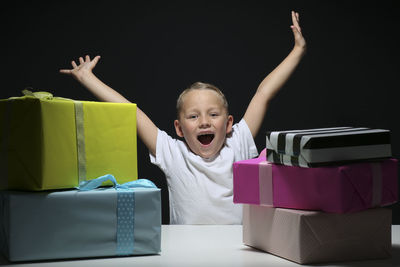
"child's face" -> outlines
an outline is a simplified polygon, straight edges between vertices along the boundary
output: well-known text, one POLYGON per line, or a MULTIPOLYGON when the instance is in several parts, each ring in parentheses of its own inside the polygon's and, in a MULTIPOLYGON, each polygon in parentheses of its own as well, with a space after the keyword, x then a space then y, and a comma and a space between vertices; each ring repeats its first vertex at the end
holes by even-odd
POLYGON ((223 103, 223 101, 216 91, 205 89, 189 91, 183 98, 182 112, 179 115, 179 120, 175 120, 174 123, 177 135, 184 138, 192 152, 204 158, 210 158, 217 154, 223 145, 227 134, 232 131, 233 118, 230 114, 229 117, 223 103))

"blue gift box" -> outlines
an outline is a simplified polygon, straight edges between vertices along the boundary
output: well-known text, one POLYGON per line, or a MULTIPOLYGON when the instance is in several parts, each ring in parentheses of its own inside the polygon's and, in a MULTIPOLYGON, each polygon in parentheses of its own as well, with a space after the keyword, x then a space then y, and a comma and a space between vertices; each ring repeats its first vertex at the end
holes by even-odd
POLYGON ((160 252, 161 236, 161 199, 160 188, 109 188, 94 189, 89 191, 70 190, 66 191, 34 192, 4 191, 0 193, 0 209, 3 213, 0 220, 0 239, 4 256, 11 261, 20 261, 93 257, 156 254, 160 252))

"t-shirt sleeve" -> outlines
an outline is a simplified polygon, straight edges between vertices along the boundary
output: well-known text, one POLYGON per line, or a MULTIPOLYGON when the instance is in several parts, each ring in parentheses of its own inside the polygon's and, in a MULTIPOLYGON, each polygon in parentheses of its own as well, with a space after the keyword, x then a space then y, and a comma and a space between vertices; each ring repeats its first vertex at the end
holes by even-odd
POLYGON ((164 173, 168 175, 168 166, 172 165, 180 157, 183 155, 179 152, 178 146, 181 144, 178 144, 178 140, 174 139, 168 135, 165 131, 158 129, 157 139, 156 146, 156 154, 155 156, 149 153, 151 163, 159 167, 164 173))
POLYGON ((258 156, 258 151, 250 130, 245 120, 241 119, 239 123, 235 124, 233 127, 232 136, 226 139, 227 144, 232 147, 235 151, 235 160, 241 160, 250 159, 258 156))

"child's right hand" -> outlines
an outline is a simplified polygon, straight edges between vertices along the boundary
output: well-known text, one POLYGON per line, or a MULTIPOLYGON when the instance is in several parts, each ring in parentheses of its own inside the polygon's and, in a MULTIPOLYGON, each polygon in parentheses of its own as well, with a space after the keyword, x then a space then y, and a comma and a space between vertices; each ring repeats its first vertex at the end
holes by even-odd
POLYGON ((91 74, 93 69, 96 65, 100 58, 100 56, 96 56, 92 61, 88 55, 85 55, 85 60, 81 57, 79 57, 79 65, 76 64, 75 61, 72 61, 71 64, 73 68, 71 69, 60 69, 60 73, 61 73, 73 76, 76 80, 81 81, 84 76, 88 74, 91 74))

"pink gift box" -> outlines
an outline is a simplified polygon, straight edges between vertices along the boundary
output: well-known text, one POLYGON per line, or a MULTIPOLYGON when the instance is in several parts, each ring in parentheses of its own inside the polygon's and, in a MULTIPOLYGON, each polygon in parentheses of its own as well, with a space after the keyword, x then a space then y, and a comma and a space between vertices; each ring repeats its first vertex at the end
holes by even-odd
POLYGON ((263 152, 259 158, 234 162, 233 167, 233 199, 234 203, 265 205, 273 207, 312 210, 317 210, 334 213, 342 213, 362 211, 369 208, 389 205, 398 201, 398 160, 391 158, 380 161, 355 163, 338 166, 308 168, 280 165, 267 162, 263 152))
MULTIPOLYGON (((391 233, 392 211, 388 208, 379 208, 369 209, 361 212, 342 214, 278 208, 244 204, 243 209, 243 240, 244 244, 301 264, 359 260, 366 260, 386 258, 391 257, 391 233)), ((338 266, 353 266, 348 264, 338 266)), ((376 266, 382 266, 378 262, 376 266)), ((354 266, 364 266, 358 264, 354 266)))

